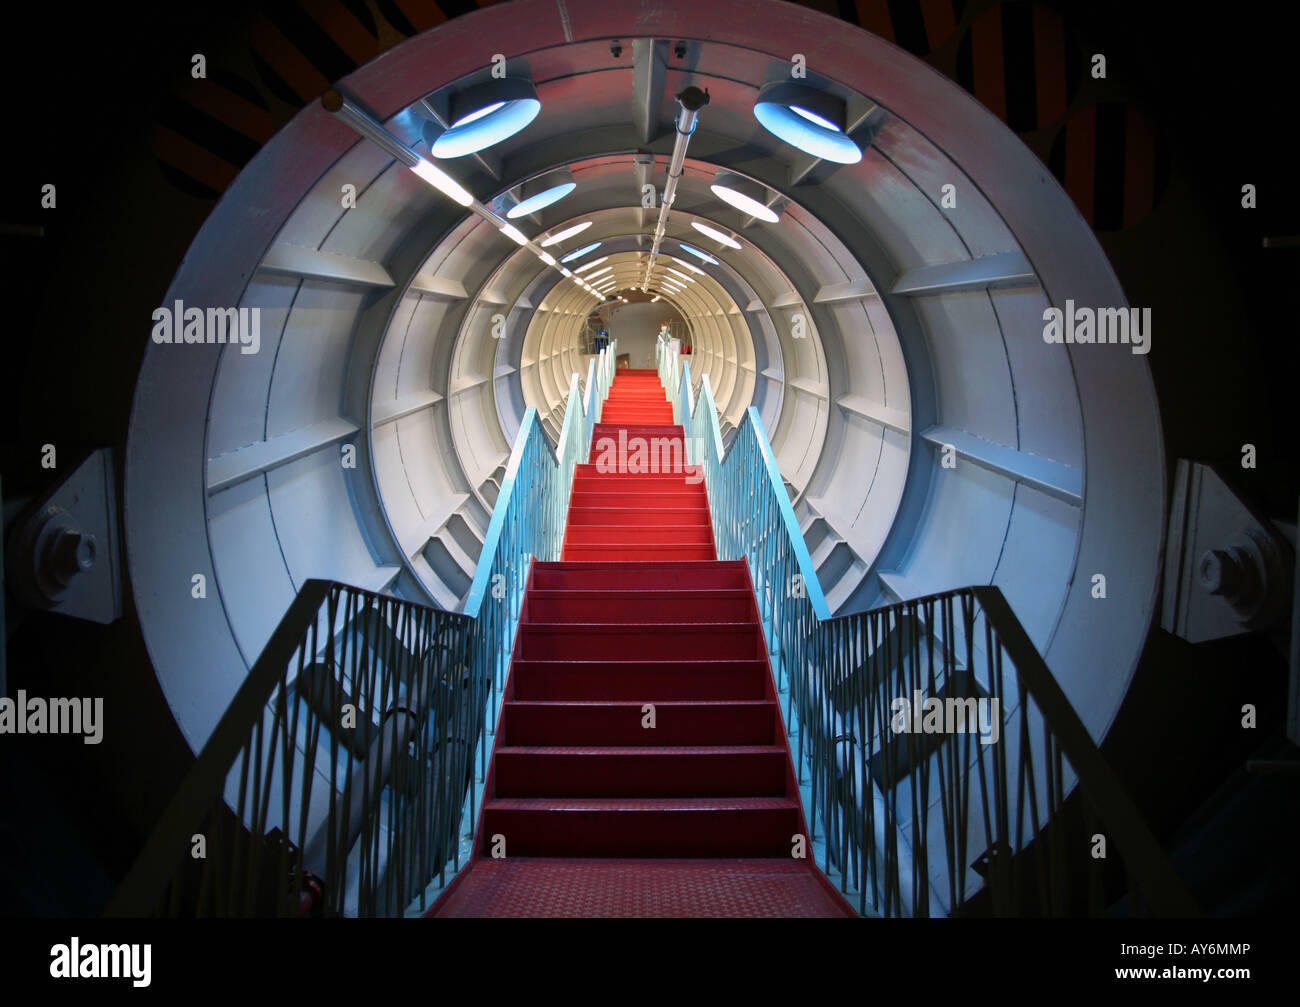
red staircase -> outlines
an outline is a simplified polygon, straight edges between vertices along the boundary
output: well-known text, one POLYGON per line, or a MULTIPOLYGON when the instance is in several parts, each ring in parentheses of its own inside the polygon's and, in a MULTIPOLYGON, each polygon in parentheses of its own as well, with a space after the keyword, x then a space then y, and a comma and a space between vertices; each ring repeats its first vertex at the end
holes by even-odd
POLYGON ((717 561, 701 470, 683 465, 684 437, 655 371, 623 371, 617 373, 593 438, 590 463, 576 467, 561 562, 537 562, 530 573, 480 813, 473 858, 428 912, 432 916, 851 916, 855 913, 807 858, 794 858, 795 837, 807 834, 747 565, 717 561))

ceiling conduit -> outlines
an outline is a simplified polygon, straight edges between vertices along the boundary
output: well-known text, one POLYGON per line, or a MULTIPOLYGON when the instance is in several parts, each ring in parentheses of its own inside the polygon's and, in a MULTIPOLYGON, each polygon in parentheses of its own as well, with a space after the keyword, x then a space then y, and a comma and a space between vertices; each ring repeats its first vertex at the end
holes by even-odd
POLYGON ((675 198, 678 181, 682 172, 688 145, 697 124, 699 110, 709 103, 709 91, 690 86, 674 97, 682 107, 676 122, 677 135, 669 167, 658 220, 641 290, 647 290, 655 263, 666 229, 671 206, 675 198))

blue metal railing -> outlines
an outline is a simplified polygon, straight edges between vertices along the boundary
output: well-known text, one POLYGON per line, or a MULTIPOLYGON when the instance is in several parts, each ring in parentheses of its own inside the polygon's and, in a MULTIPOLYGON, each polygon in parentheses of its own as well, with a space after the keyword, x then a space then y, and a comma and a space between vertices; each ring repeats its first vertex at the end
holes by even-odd
POLYGON ((690 368, 672 339, 656 343, 658 371, 686 434, 689 461, 703 465, 718 559, 747 561, 778 689, 782 696, 812 840, 826 872, 864 913, 887 916, 980 913, 1016 915, 1077 915, 1114 905, 1131 885, 1125 912, 1195 915, 1196 906, 997 587, 966 587, 865 612, 832 618, 759 414, 749 406, 730 448, 725 450, 709 377, 692 386, 690 368), (937 732, 908 727, 916 698, 954 719, 937 732), (1066 835, 1065 799, 1079 782, 1086 835, 1066 835), (1122 871, 1107 873, 1094 853, 1097 836, 1111 836, 1122 857, 1122 871))
POLYGON ((466 797, 461 841, 453 857, 438 875, 436 886, 445 885, 448 866, 454 874, 472 844, 477 811, 482 796, 505 676, 510 662, 517 622, 532 557, 547 562, 559 559, 575 465, 588 460, 593 432, 614 377, 618 340, 614 340, 589 363, 586 380, 580 383, 578 374, 572 375, 561 430, 554 446, 548 441, 535 407, 527 408, 504 476, 463 611, 473 622, 471 649, 471 677, 488 683, 483 731, 480 735, 474 783, 466 797))

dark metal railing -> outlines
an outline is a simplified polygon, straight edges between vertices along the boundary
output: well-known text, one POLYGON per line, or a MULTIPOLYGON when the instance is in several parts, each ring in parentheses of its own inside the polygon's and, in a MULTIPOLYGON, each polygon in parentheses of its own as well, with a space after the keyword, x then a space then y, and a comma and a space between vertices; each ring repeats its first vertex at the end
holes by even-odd
POLYGON ((461 829, 474 826, 477 794, 486 776, 490 743, 530 562, 558 559, 575 465, 586 460, 593 428, 613 378, 616 343, 590 362, 585 383, 573 374, 558 443, 549 443, 533 406, 525 410, 462 612, 452 613, 337 583, 306 582, 235 695, 106 911, 108 915, 239 916, 394 916, 425 909, 432 879, 440 886, 461 866, 461 829))
POLYGON ((487 675, 470 660, 474 620, 339 584, 309 580, 280 622, 107 911, 109 915, 247 916, 391 915, 401 912, 455 852, 463 798, 470 778, 489 685, 487 675))

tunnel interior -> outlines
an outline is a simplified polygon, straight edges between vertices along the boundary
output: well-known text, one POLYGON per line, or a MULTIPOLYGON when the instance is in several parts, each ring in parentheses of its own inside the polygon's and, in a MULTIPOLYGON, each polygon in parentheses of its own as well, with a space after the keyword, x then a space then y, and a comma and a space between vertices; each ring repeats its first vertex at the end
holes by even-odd
MULTIPOLYGON (((864 32, 827 46, 796 87, 806 105, 822 101, 860 157, 849 164, 803 151, 767 129, 754 110, 791 83, 790 44, 814 41, 807 18, 770 3, 746 25, 716 31, 727 11, 692 12, 681 41, 604 24, 599 4, 570 3, 570 27, 524 32, 488 9, 464 20, 492 31, 494 55, 468 47, 448 56, 453 33, 434 30, 394 48, 338 85, 425 163, 436 163, 555 261, 553 266, 492 219, 473 213, 316 103, 308 106, 249 164, 200 232, 165 301, 259 309, 261 347, 149 345, 136 395, 126 459, 127 549, 143 632, 163 689, 185 735, 197 748, 306 578, 327 578, 454 610, 466 596, 522 411, 534 405, 552 437, 558 432, 571 375, 586 375, 589 315, 605 302, 616 330, 626 294, 659 296, 690 329, 692 380, 711 382, 726 437, 751 405, 759 411, 831 609, 849 611, 977 583, 1000 586, 1092 732, 1100 738, 1121 702, 1153 613, 1164 519, 1163 446, 1147 359, 1128 345, 1060 344, 1044 340, 1044 313, 1065 301, 1121 310, 1128 303, 1093 234, 1033 153, 966 93, 908 54, 864 32), (480 152, 437 158, 458 101, 492 86, 495 54, 541 105, 525 127, 480 152), (676 138, 677 96, 692 86, 708 91, 678 176, 653 279, 644 274, 676 138), (185 598, 164 586, 205 572, 221 601, 175 630, 185 598), (165 494, 175 501, 159 530, 133 503, 165 494), (717 186, 758 194, 760 214, 717 197, 717 186), (537 210, 535 197, 559 176, 565 194, 537 210), (1094 575, 1105 577, 1115 604, 1097 606, 1094 575)), ((653 322, 619 343, 642 366, 653 322)))

